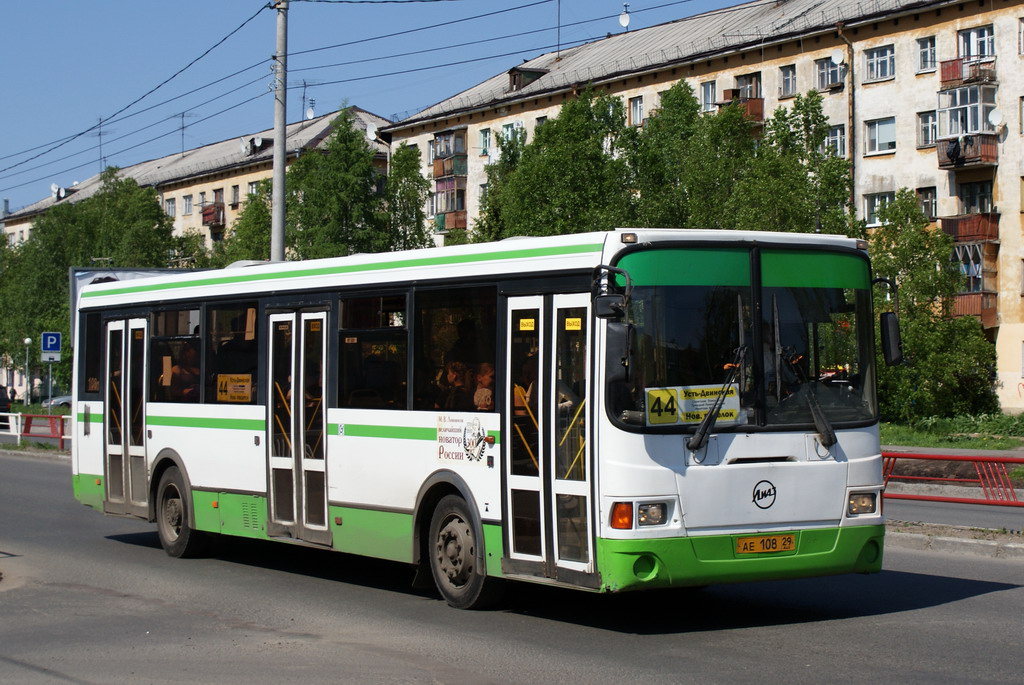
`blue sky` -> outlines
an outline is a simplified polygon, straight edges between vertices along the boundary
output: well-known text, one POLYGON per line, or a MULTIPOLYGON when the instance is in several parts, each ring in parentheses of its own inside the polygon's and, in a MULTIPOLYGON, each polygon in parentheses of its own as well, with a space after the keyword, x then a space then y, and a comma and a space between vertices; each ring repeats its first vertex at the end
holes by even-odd
MULTIPOLYGON (((106 165, 124 166, 273 127, 270 63, 275 47, 275 14, 264 0, 31 0, 4 3, 2 56, 4 104, 0 109, 0 199, 9 199, 12 211, 47 196, 52 182, 66 187, 101 171, 101 152, 106 165)), ((555 48, 560 14, 562 46, 622 31, 617 18, 624 4, 610 0, 445 0, 429 2, 339 2, 335 0, 294 0, 290 1, 288 122, 297 121, 314 100, 317 115, 350 103, 388 118, 422 109, 529 58, 555 48)), ((636 0, 629 3, 631 30, 735 4, 738 0, 636 0)))

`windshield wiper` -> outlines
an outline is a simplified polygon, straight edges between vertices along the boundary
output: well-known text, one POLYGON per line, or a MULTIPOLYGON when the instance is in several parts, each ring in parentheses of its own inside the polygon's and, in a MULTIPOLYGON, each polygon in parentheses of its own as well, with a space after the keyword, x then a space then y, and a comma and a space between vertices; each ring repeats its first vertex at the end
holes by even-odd
POLYGON ((822 446, 829 448, 838 442, 835 432, 816 396, 816 386, 812 387, 811 383, 796 363, 801 357, 797 357, 786 361, 793 369, 801 382, 801 387, 805 390, 808 404, 815 427, 818 432, 822 446))
POLYGON ((729 388, 739 373, 747 350, 747 345, 741 345, 736 350, 733 362, 726 365, 728 372, 721 388, 716 397, 711 409, 707 412, 693 435, 686 443, 688 449, 695 452, 704 447, 707 441, 708 434, 715 424, 719 412, 728 392, 729 388))

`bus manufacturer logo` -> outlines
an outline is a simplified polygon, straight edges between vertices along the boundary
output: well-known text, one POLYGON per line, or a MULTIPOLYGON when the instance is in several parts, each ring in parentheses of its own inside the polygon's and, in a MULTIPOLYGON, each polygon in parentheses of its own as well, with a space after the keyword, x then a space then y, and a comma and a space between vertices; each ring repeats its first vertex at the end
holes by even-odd
POLYGON ((761 480, 753 487, 752 499, 753 503, 760 509, 768 509, 775 503, 776 495, 776 488, 772 482, 767 480, 761 480))

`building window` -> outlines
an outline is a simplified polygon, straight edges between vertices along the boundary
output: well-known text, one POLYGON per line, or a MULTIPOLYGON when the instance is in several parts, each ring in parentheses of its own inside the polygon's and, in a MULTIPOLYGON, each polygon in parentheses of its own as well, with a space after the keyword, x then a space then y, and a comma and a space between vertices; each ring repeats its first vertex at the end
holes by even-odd
POLYGON ((629 99, 628 103, 629 117, 629 126, 642 126, 644 119, 644 105, 642 96, 638 96, 629 99))
POLYGON ((935 111, 918 112, 918 128, 917 143, 918 147, 929 147, 936 145, 937 135, 937 119, 935 111))
POLYGON ((182 214, 187 215, 191 214, 193 210, 192 203, 192 195, 186 195, 182 197, 183 201, 182 214))
POLYGON ((200 208, 205 207, 206 203, 206 192, 205 191, 199 193, 199 204, 200 208))
POLYGON ((762 97, 761 80, 760 72, 750 74, 737 76, 736 81, 736 85, 740 98, 745 99, 762 97))
POLYGON ((231 204, 236 207, 240 202, 240 189, 239 185, 233 185, 231 188, 231 204))
POLYGON ((867 75, 865 81, 887 80, 895 77, 895 53, 893 44, 877 48, 866 50, 865 55, 867 75))
POLYGON ((827 59, 815 60, 816 74, 816 82, 818 90, 826 90, 843 86, 844 71, 842 65, 834 63, 831 59, 827 59))
POLYGON ((996 87, 991 85, 972 85, 939 92, 939 108, 938 112, 939 124, 938 137, 945 138, 968 134, 994 133, 995 129, 989 121, 989 115, 996 107, 996 87))
POLYGON ((959 195, 961 214, 990 213, 993 209, 993 186, 992 181, 962 183, 959 186, 959 195))
POLYGON ((479 139, 480 155, 489 155, 492 145, 491 129, 487 128, 479 130, 479 139))
POLYGON ((165 212, 168 216, 172 217, 176 217, 176 203, 175 198, 165 198, 165 212))
POLYGON ((824 139, 822 147, 824 152, 840 158, 846 158, 845 125, 841 124, 830 127, 826 138, 824 139))
POLYGON ((959 31, 959 57, 968 59, 972 58, 977 59, 987 58, 995 56, 994 41, 994 33, 992 25, 988 25, 965 30, 959 31))
POLYGON ((716 82, 712 81, 701 83, 701 111, 706 112, 714 111, 717 109, 716 102, 716 82))
POLYGON ((895 116, 883 119, 875 120, 866 122, 866 154, 888 152, 896 150, 895 121, 895 116))
POLYGON ((970 293, 981 292, 983 287, 983 265, 981 245, 976 243, 970 244, 958 244, 954 246, 955 259, 959 264, 960 270, 966 279, 961 293, 970 293))
POLYGON ((1018 28, 1018 50, 1019 54, 1024 55, 1024 17, 1019 19, 1018 28))
POLYGON ((929 221, 935 221, 937 214, 937 190, 935 186, 929 187, 918 188, 916 192, 918 199, 919 206, 929 221))
POLYGON ((224 203, 224 192, 223 188, 213 190, 214 200, 215 203, 224 203))
POLYGON ((535 129, 538 128, 548 120, 548 116, 540 116, 536 118, 535 123, 535 129))
POLYGON ((868 226, 875 226, 882 225, 878 215, 879 211, 894 200, 895 194, 891 191, 882 193, 868 194, 864 196, 865 204, 865 219, 868 226))
POLYGON ((797 92, 796 75, 796 69, 795 65, 785 65, 780 68, 780 80, 781 84, 780 91, 780 97, 794 96, 797 92))
POLYGON ((918 51, 917 68, 917 73, 934 71, 936 67, 936 48, 934 35, 929 37, 918 39, 917 44, 918 51))

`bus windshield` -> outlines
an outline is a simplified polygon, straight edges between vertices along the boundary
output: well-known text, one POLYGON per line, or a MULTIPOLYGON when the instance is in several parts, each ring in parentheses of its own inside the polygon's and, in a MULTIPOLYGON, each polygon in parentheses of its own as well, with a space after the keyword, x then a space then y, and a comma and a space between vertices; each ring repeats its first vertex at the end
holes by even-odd
POLYGON ((612 417, 628 425, 660 430, 692 431, 716 405, 715 431, 828 426, 872 421, 876 417, 869 270, 867 259, 858 253, 746 246, 742 247, 700 247, 639 250, 625 255, 617 265, 631 274, 633 286, 627 310, 628 362, 624 381, 609 389, 609 407, 612 417))

